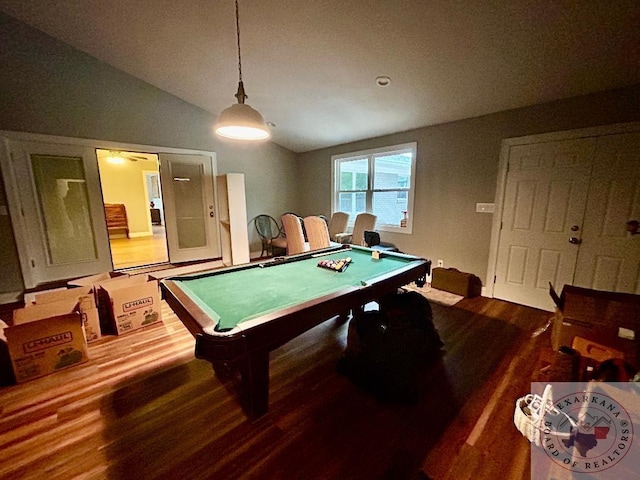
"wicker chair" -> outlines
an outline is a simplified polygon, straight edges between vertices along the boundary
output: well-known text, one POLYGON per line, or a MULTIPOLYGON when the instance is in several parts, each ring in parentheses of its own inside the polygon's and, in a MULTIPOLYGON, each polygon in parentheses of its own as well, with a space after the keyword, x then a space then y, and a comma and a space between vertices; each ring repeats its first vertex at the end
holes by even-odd
POLYGON ((331 217, 328 227, 331 241, 338 242, 337 237, 338 234, 342 234, 346 232, 349 218, 349 214, 344 212, 335 212, 331 217))
POLYGON ((375 225, 377 220, 377 216, 369 213, 361 213, 357 215, 354 225, 353 230, 351 234, 338 234, 337 241, 341 243, 349 243, 353 245, 366 246, 364 235, 364 231, 371 231, 375 230, 375 225))
POLYGON ((329 247, 331 243, 327 224, 325 220, 319 216, 308 216, 303 219, 310 250, 316 250, 329 247))
POLYGON ((309 250, 309 244, 305 240, 302 226, 303 224, 301 218, 294 214, 288 213, 281 216, 284 233, 287 238, 287 245, 286 249, 287 255, 302 253, 309 250))

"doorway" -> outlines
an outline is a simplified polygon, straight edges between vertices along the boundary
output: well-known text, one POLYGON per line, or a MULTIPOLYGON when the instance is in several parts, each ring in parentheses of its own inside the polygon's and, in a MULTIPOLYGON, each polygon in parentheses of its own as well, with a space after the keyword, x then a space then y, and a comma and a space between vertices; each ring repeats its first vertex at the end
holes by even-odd
POLYGON ((117 270, 165 263, 169 262, 159 167, 158 155, 150 153, 100 149, 95 149, 98 161, 103 200, 106 210, 106 218, 109 235, 109 242, 113 267, 117 270), (120 213, 116 225, 109 212, 114 209, 120 213), (124 224, 127 228, 120 228, 124 224))

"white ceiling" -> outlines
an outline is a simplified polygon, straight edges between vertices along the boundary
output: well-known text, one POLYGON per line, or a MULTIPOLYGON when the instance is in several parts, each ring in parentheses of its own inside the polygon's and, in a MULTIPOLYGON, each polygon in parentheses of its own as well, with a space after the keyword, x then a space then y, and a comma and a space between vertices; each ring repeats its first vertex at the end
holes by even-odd
MULTIPOLYGON (((274 141, 296 153, 372 137, 628 85, 640 82, 640 1, 631 0, 239 0, 243 79, 250 104, 276 125, 272 130, 274 141), (376 76, 391 76, 391 84, 383 88, 375 85, 376 76)), ((109 64, 216 115, 233 103, 238 80, 234 0, 0 0, 1 10, 109 64)))

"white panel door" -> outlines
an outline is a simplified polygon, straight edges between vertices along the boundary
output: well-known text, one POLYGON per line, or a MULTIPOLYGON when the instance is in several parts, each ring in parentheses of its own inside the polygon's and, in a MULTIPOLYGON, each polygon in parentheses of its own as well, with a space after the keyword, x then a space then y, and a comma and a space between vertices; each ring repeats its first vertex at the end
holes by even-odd
POLYGON ((597 143, 584 227, 576 268, 575 285, 600 290, 640 294, 640 235, 632 235, 627 232, 627 222, 631 220, 640 220, 640 132, 599 137, 597 143))
POLYGON ((559 290, 565 284, 572 284, 586 203, 595 139, 576 139, 562 141, 514 146, 510 148, 501 228, 499 239, 494 290, 494 297, 546 310, 553 310, 553 303, 549 295, 549 283, 559 290))
POLYGON ((220 257, 219 246, 219 236, 216 218, 216 211, 214 189, 215 178, 213 170, 213 160, 209 155, 187 154, 159 153, 161 182, 165 217, 169 259, 171 263, 176 263, 220 257))
POLYGON ((6 182, 25 286, 31 288, 43 283, 88 275, 111 270, 112 267, 95 150, 87 146, 4 139, 10 153, 2 167, 6 172, 6 182))

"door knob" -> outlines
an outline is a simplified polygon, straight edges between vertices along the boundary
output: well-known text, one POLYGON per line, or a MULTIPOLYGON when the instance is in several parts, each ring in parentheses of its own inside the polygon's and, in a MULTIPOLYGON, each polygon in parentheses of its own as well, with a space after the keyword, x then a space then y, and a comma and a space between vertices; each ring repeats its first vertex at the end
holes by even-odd
POLYGON ((581 244, 582 240, 580 238, 576 237, 570 237, 569 239, 569 243, 576 245, 581 244))

